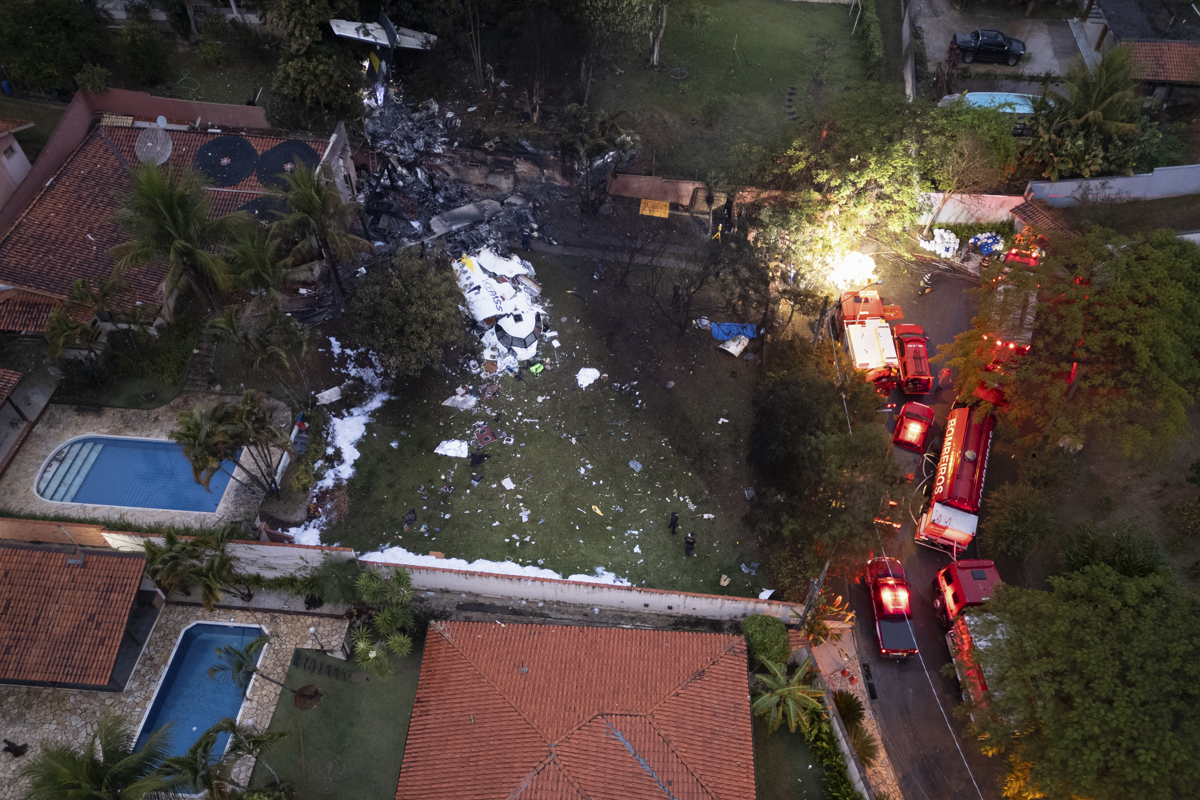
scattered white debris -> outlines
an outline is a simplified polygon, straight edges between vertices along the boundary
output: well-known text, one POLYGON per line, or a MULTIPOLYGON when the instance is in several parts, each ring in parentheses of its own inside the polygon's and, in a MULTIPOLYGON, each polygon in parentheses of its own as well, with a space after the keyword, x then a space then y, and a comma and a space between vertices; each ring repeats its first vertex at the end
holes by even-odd
POLYGON ((342 347, 340 343, 337 339, 333 337, 329 337, 330 343, 330 347, 331 353, 335 356, 339 356, 342 352, 342 347))
POLYGON ((511 490, 515 488, 515 483, 508 476, 501 480, 501 485, 507 490, 511 490))
POLYGON ((390 446, 394 449, 398 449, 399 445, 399 441, 391 441, 390 446))
POLYGON ((576 375, 576 380, 580 388, 586 388, 600 378, 601 373, 598 369, 592 368, 581 368, 576 375))
POLYGON ((718 425, 727 423, 730 421, 729 420, 723 417, 722 417, 718 419, 717 423, 718 425))
POLYGON ((462 440, 444 440, 434 449, 434 453, 452 457, 463 458, 468 457, 468 453, 469 443, 462 440))
POLYGON ((775 590, 771 589, 766 589, 758 594, 758 599, 763 600, 768 600, 773 594, 775 590))
POLYGON ((442 402, 440 405, 461 410, 469 410, 475 407, 478 403, 479 398, 473 395, 467 394, 455 394, 442 402))
POLYGON ((341 387, 340 386, 318 393, 315 397, 318 405, 326 405, 341 399, 341 387))
POLYGON ((643 551, 640 550, 640 545, 635 545, 633 551, 635 554, 639 554, 643 551))

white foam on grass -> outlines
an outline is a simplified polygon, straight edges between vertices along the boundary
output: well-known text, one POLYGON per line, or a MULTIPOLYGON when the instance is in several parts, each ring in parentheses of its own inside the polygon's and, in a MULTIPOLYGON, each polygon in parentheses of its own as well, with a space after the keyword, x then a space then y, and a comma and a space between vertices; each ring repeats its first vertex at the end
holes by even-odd
MULTIPOLYGON (((559 580, 564 580, 562 575, 552 570, 506 561, 494 561, 479 559, 469 562, 459 558, 441 558, 413 553, 401 547, 392 547, 358 556, 362 560, 389 563, 409 566, 447 569, 559 580)), ((577 582, 598 583, 622 586, 632 585, 630 581, 600 567, 596 567, 594 574, 576 574, 568 576, 565 580, 577 582)))
POLYGON ((598 369, 585 367, 579 370, 576 376, 577 382, 580 388, 586 388, 599 379, 601 374, 598 369))
MULTIPOLYGON (((324 475, 314 486, 314 491, 319 492, 349 480, 354 475, 354 465, 361 454, 356 445, 364 436, 371 416, 391 395, 382 389, 384 369, 373 353, 342 349, 335 339, 330 338, 336 353, 345 353, 350 359, 344 371, 347 375, 359 378, 366 385, 368 393, 362 404, 346 411, 341 416, 330 419, 327 452, 327 457, 339 456, 339 460, 331 463, 324 475), (367 366, 356 365, 356 355, 366 360, 367 366)), ((287 531, 297 543, 307 545, 321 545, 320 534, 326 523, 325 514, 287 531)))

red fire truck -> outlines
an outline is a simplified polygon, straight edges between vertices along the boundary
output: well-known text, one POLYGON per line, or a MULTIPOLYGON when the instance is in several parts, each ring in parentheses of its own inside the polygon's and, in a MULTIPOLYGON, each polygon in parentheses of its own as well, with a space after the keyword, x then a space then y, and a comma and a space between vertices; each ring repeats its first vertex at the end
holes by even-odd
POLYGON ((947 550, 955 557, 970 544, 975 534, 995 419, 990 415, 976 421, 974 409, 966 407, 952 409, 946 421, 945 436, 932 488, 930 505, 919 520, 915 538, 918 543, 947 550))
POLYGON ((944 568, 937 573, 934 584, 934 605, 939 621, 947 629, 946 640, 960 684, 963 699, 971 704, 976 724, 983 721, 976 716, 985 708, 988 691, 996 697, 997 687, 989 686, 986 673, 980 662, 979 654, 1004 636, 1003 628, 996 629, 993 635, 986 635, 981 624, 986 615, 963 614, 965 609, 982 606, 991 597, 1001 582, 994 562, 986 560, 960 560, 944 568))
MULTIPOLYGON (((988 360, 986 371, 1002 376, 1011 374, 1020 358, 1029 351, 1033 333, 1037 302, 1037 288, 1020 288, 1015 283, 1001 283, 995 290, 997 294, 997 317, 991 321, 993 333, 984 336, 980 354, 988 360)), ((1024 252, 1014 248, 1004 255, 1005 276, 1012 270, 1036 267, 1038 263, 1037 252, 1024 252)), ((998 406, 1005 405, 1004 387, 1002 383, 994 386, 981 382, 972 393, 977 397, 998 406)))

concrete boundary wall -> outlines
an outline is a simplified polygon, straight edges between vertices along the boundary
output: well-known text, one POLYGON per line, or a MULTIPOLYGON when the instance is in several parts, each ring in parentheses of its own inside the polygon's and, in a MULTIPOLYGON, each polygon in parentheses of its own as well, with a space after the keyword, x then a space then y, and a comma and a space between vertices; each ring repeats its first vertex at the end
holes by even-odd
POLYGON ((1200 194, 1200 164, 1157 168, 1153 172, 1128 176, 1118 176, 1088 179, 1077 179, 1057 181, 1033 181, 1028 184, 1026 195, 1031 198, 1042 198, 1055 207, 1067 207, 1075 205, 1083 199, 1116 202, 1135 200, 1149 200, 1195 194, 1200 194))
MULTIPOLYGON (((947 224, 956 223, 1005 223, 1012 225, 1012 209, 1026 201, 1023 196, 995 195, 975 195, 963 194, 952 196, 937 215, 935 226, 939 223, 947 224)), ((922 203, 922 212, 918 219, 923 224, 928 222, 933 212, 941 201, 942 193, 931 192, 923 194, 922 203)))
MULTIPOLYGON (((458 592, 465 595, 492 598, 505 602, 533 601, 589 607, 603 611, 616 611, 719 620, 738 620, 754 614, 764 614, 777 617, 786 623, 796 622, 797 610, 791 603, 615 585, 422 567, 408 566, 414 589, 424 591, 458 592)), ((397 565, 365 561, 380 569, 387 569, 397 565)))
MULTIPOLYGON (((738 620, 754 614, 764 614, 776 617, 787 623, 796 623, 799 610, 792 603, 616 585, 414 566, 407 566, 415 591, 455 593, 518 604, 522 601, 570 605, 611 611, 718 620, 738 620)), ((270 577, 301 573, 320 566, 326 559, 347 560, 354 558, 353 550, 346 548, 245 541, 235 541, 228 545, 229 551, 239 563, 240 569, 270 577)), ((162 543, 162 537, 151 534, 106 532, 102 534, 111 547, 118 550, 141 552, 146 538, 162 543)), ((382 562, 362 561, 381 572, 400 565, 382 562)))

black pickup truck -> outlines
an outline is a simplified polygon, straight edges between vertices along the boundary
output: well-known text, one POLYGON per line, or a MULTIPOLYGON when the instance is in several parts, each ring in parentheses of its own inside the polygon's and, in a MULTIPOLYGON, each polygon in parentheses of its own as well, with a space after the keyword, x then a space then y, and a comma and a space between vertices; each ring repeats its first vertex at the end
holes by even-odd
POLYGON ((968 34, 954 34, 950 47, 959 49, 963 63, 971 63, 975 61, 988 61, 1004 63, 1010 66, 1016 65, 1026 52, 1026 47, 1023 41, 1011 38, 998 31, 992 30, 978 30, 968 34))

